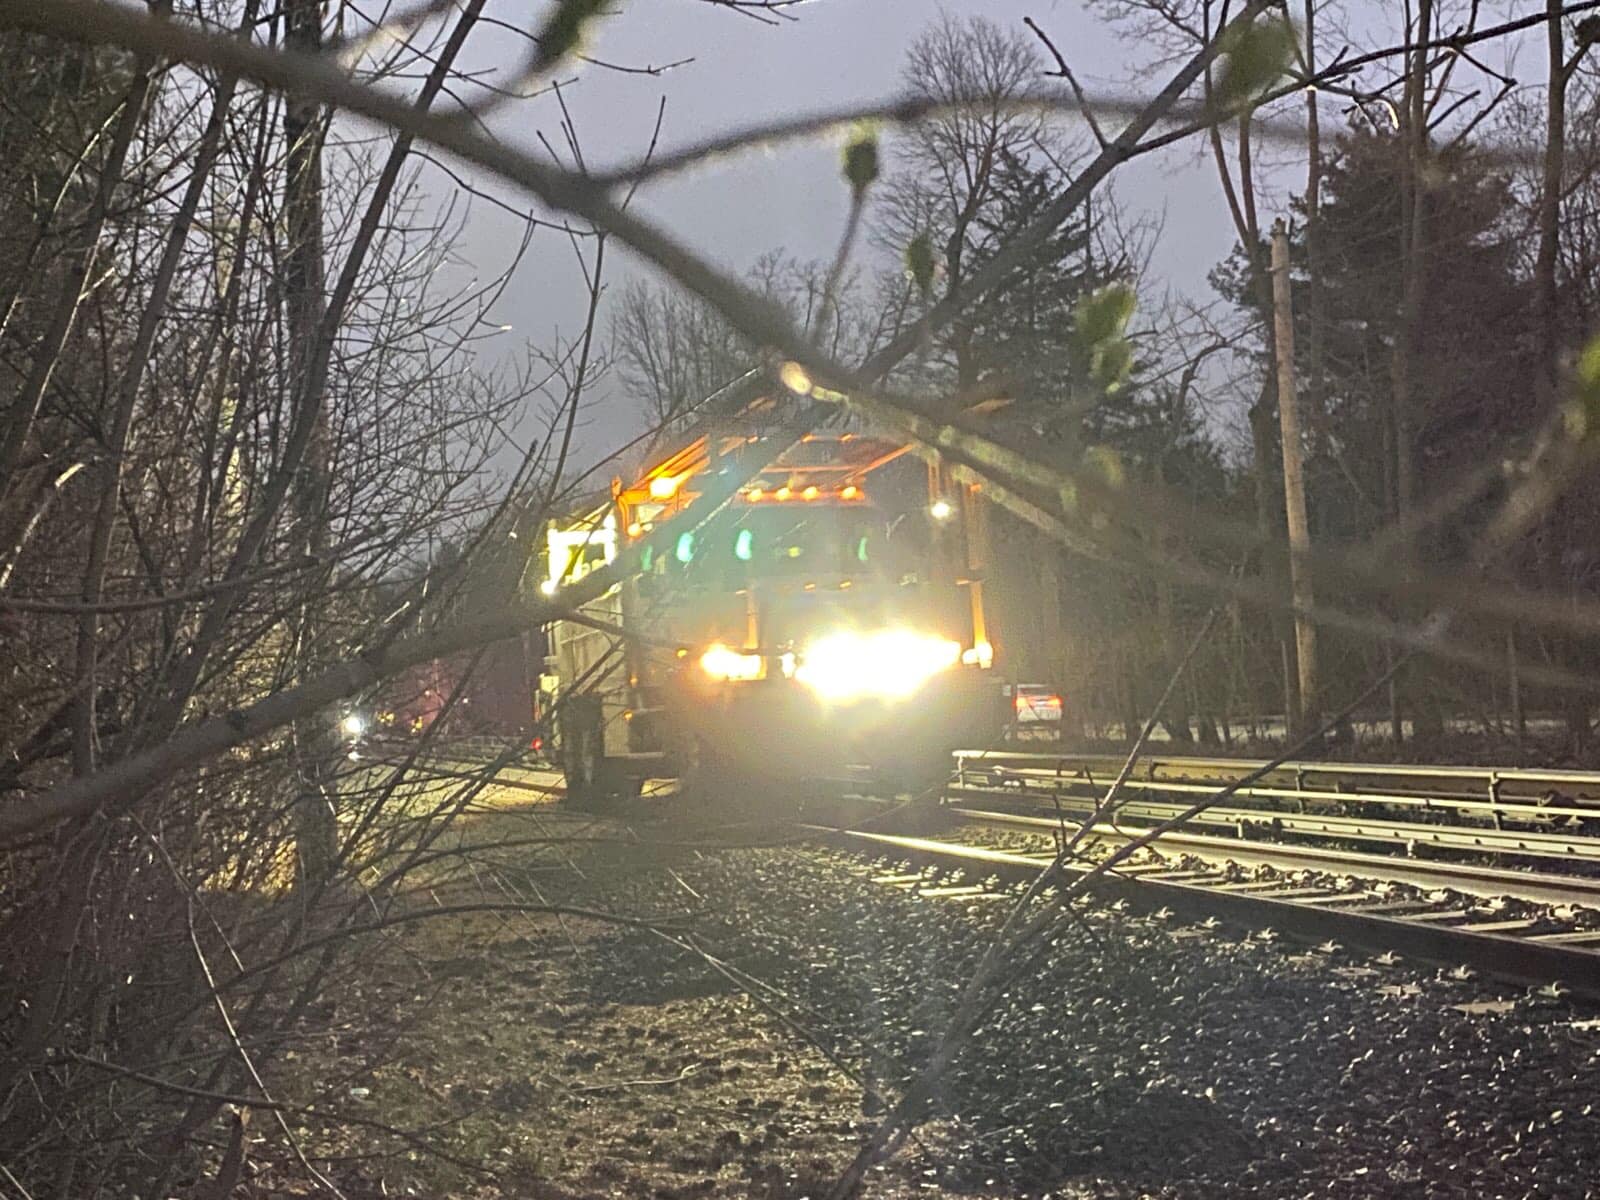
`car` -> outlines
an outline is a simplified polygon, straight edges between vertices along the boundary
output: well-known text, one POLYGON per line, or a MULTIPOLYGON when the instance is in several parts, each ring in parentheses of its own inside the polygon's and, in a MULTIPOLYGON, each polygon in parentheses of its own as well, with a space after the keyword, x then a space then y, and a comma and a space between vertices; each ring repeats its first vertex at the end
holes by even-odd
POLYGON ((1047 685, 1018 683, 1012 688, 1013 716, 1012 736, 1018 740, 1059 740, 1063 730, 1064 702, 1059 692, 1047 685))

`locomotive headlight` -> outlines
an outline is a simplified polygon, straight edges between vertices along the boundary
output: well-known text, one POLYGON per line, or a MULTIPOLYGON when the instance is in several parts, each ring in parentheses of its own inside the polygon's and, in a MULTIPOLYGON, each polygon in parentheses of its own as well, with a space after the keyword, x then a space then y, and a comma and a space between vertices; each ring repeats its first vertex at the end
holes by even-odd
POLYGON ((698 662, 702 670, 710 678, 721 681, 747 681, 759 679, 762 673, 763 661, 760 655, 740 653, 720 643, 709 646, 698 662))
POLYGON ((825 636, 807 646, 793 676, 826 701, 843 702, 869 697, 903 699, 913 694, 933 676, 953 666, 960 659, 961 645, 936 635, 898 628, 868 633, 842 632, 825 636))

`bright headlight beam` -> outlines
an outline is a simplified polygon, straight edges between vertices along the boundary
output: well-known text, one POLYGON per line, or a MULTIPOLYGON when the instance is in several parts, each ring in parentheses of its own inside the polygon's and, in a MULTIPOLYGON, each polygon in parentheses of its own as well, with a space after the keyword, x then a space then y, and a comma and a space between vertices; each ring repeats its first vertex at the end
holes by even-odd
POLYGON ((890 699, 908 698, 934 676, 959 661, 961 645, 937 635, 898 628, 868 633, 844 632, 827 635, 807 647, 795 672, 795 678, 809 687, 822 699, 833 702, 846 702, 872 696, 890 699))

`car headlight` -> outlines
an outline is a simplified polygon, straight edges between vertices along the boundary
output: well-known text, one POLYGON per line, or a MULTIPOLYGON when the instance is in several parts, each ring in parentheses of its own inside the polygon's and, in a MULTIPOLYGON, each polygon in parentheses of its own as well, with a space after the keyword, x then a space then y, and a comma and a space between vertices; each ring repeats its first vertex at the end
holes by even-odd
POLYGON ((740 653, 720 643, 709 646, 698 662, 702 670, 710 678, 721 681, 749 681, 761 678, 763 671, 763 661, 761 655, 740 653))
POLYGON ((825 700, 841 702, 868 697, 902 699, 913 694, 933 676, 955 665, 961 654, 960 644, 937 635, 905 630, 886 630, 869 633, 843 632, 828 635, 810 644, 802 655, 794 676, 825 700))

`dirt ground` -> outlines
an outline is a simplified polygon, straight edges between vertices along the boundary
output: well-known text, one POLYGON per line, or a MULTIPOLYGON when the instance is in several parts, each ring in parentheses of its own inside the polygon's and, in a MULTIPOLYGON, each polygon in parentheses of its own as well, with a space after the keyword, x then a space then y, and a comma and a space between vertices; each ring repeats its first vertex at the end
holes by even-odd
MULTIPOLYGON (((651 917, 663 932, 574 916, 481 913, 415 921, 372 941, 323 1008, 311 1048, 274 1067, 280 1099, 332 1096, 316 1115, 290 1118, 308 1156, 350 1197, 818 1197, 874 1124, 847 1069, 892 1093, 927 1055, 1007 901, 922 900, 880 880, 887 869, 794 846, 727 850, 627 845, 620 829, 528 805, 483 816, 469 839, 557 837, 560 844, 475 854, 470 877, 442 878, 429 902, 446 905, 494 897, 651 917)), ((1446 972, 1111 911, 1091 911, 1066 927, 1038 971, 1006 996, 954 1073, 917 1141, 874 1175, 870 1196, 1587 1196, 1600 1172, 1600 1018, 1563 997, 1512 992, 1446 972)), ((316 1193, 265 1128, 251 1196, 316 1193)), ((682 829, 656 826, 636 834, 684 841, 682 829)))
MULTIPOLYGON (((275 1097, 293 1103, 332 1095, 314 1117, 296 1116, 289 1124, 314 1164, 352 1200, 390 1196, 499 1198, 660 1197, 803 1197, 823 1191, 873 1123, 862 1115, 862 1090, 790 1024, 693 956, 648 931, 625 935, 610 923, 581 916, 508 913, 451 915, 402 926, 365 948, 318 1011, 319 1030, 311 1047, 277 1064, 275 1097)), ((536 836, 602 843, 475 855, 477 879, 441 883, 430 895, 440 907, 492 901, 560 904, 655 917, 672 929, 693 927, 706 908, 688 880, 710 860, 695 849, 644 852, 616 843, 618 828, 513 795, 492 813, 469 819, 464 842, 536 836)), ((322 1194, 265 1128, 251 1196, 322 1194)), ((914 1154, 879 1172, 889 1196, 933 1193, 914 1154)))

